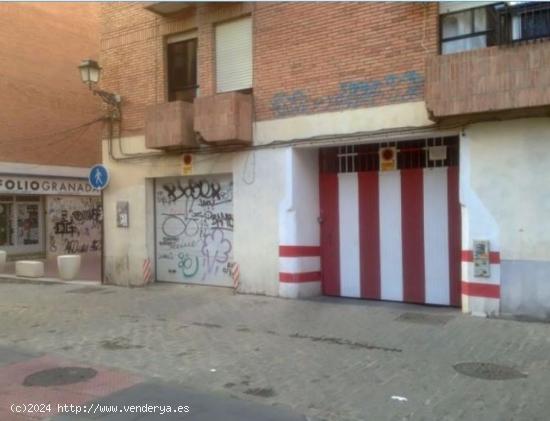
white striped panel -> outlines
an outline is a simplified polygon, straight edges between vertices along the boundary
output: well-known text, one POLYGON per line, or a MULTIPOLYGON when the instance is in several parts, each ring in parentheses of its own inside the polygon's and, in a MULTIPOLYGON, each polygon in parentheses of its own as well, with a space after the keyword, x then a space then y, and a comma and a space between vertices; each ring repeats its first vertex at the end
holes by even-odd
POLYGON ((424 219, 424 257, 425 279, 425 303, 432 304, 450 305, 450 297, 449 246, 448 225, 447 168, 428 168, 423 170, 423 189, 424 195, 423 199, 424 219))
POLYGON ((280 272, 289 273, 314 272, 320 271, 321 265, 319 256, 303 256, 299 257, 279 257, 280 268, 280 272))
POLYGON ((339 206, 340 266, 340 295, 346 297, 360 297, 360 268, 359 223, 358 177, 356 173, 343 173, 338 175, 339 206))
POLYGON ((401 176, 399 171, 391 171, 389 172, 381 172, 379 176, 379 201, 380 223, 380 249, 381 271, 381 298, 385 300, 403 301, 403 273, 402 254, 401 211, 401 176))

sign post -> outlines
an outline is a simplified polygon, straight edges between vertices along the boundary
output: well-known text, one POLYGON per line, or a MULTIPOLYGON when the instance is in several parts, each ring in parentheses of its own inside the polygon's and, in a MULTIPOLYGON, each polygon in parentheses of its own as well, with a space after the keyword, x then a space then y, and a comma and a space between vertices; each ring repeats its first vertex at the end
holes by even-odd
POLYGON ((109 173, 107 169, 104 165, 100 164, 95 164, 90 170, 88 178, 89 183, 94 189, 98 190, 102 190, 108 185, 110 177, 109 173))

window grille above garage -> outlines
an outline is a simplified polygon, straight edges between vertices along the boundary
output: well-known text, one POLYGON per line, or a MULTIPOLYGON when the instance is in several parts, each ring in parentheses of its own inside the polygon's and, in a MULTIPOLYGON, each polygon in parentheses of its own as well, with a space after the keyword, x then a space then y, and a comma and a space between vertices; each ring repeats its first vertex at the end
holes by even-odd
POLYGON ((346 145, 322 149, 320 153, 320 168, 322 173, 341 173, 375 171, 379 171, 380 165, 379 150, 385 147, 396 147, 397 153, 397 170, 417 168, 431 168, 457 166, 459 160, 458 137, 450 136, 408 141, 388 142, 374 144, 346 145), (432 159, 442 152, 440 147, 445 147, 445 159, 432 159), (433 150, 430 157, 430 149, 435 147, 439 150, 433 150))

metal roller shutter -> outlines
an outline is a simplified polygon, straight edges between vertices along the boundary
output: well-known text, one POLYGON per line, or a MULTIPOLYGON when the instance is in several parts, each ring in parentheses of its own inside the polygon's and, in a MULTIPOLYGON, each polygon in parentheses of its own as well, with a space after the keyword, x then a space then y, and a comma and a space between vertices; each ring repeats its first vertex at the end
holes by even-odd
POLYGON ((233 285, 231 270, 233 259, 233 183, 230 175, 211 175, 203 177, 184 177, 164 178, 155 180, 156 257, 156 275, 158 281, 180 282, 229 287, 233 285))

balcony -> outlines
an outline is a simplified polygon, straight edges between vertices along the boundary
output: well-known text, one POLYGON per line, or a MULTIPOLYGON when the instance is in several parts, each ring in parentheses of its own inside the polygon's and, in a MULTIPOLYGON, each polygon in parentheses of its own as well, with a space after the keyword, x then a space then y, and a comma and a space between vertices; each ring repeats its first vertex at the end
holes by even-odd
POLYGON ((538 108, 550 105, 550 42, 540 41, 535 43, 527 42, 505 46, 497 46, 453 54, 429 57, 426 64, 425 99, 428 110, 435 119, 471 114, 510 111, 515 112, 519 110, 538 108))
POLYGON ((194 128, 200 135, 205 142, 218 145, 229 144, 250 144, 252 141, 252 95, 236 92, 228 92, 215 95, 195 98, 194 105, 195 109, 194 128))
POLYGON ((197 2, 152 2, 145 4, 144 8, 152 12, 162 16, 169 16, 180 12, 186 9, 197 6, 197 2))
POLYGON ((192 103, 181 101, 175 101, 149 106, 146 110, 145 129, 146 148, 169 150, 180 149, 197 146, 193 126, 193 113, 194 107, 192 103))

